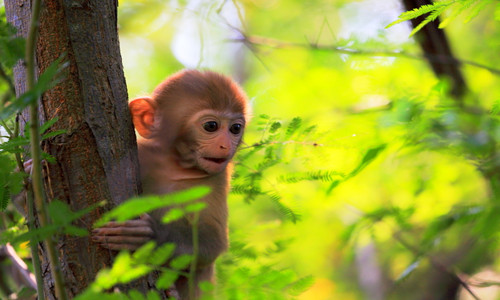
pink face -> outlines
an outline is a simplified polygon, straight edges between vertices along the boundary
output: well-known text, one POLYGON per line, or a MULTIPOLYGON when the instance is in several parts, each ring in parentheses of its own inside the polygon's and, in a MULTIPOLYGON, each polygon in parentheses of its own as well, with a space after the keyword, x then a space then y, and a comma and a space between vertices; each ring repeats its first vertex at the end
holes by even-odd
POLYGON ((231 112, 223 112, 207 109, 197 113, 187 121, 187 133, 190 137, 188 142, 183 146, 176 148, 184 162, 190 161, 192 166, 200 169, 209 174, 216 174, 224 171, 227 165, 234 155, 242 137, 245 125, 245 119, 242 114, 231 112))

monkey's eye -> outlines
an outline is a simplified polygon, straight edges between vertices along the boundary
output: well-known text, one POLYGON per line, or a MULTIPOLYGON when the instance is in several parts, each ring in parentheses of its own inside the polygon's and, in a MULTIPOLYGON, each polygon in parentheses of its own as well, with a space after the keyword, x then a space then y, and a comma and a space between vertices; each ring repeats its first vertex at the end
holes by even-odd
POLYGON ((241 124, 235 123, 237 124, 233 124, 230 128, 231 129, 229 129, 231 133, 235 134, 239 134, 241 132, 242 126, 241 124))
POLYGON ((208 132, 213 132, 217 131, 219 127, 217 122, 213 121, 209 121, 203 124, 203 128, 208 132))

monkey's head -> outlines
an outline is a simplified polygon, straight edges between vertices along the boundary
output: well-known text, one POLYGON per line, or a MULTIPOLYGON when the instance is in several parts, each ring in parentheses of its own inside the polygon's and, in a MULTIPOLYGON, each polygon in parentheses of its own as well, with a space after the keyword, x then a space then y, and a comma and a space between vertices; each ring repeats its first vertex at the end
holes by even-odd
POLYGON ((135 127, 140 136, 156 144, 159 148, 173 155, 180 165, 184 168, 194 168, 199 169, 211 175, 222 172, 233 157, 241 140, 247 120, 248 110, 246 96, 239 86, 229 78, 220 74, 208 71, 185 70, 170 76, 154 90, 152 97, 143 97, 132 100, 129 104, 135 127))

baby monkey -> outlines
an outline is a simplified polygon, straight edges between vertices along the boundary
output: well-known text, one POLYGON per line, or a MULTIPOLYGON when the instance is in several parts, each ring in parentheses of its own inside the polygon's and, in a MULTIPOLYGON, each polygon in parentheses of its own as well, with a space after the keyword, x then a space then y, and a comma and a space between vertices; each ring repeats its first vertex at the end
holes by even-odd
MULTIPOLYGON (((135 128, 138 134, 138 149, 141 177, 144 193, 161 195, 201 185, 209 186, 212 192, 201 200, 208 206, 200 212, 198 224, 198 251, 195 283, 204 280, 212 280, 215 259, 228 248, 227 223, 227 197, 231 172, 230 162, 241 142, 249 111, 246 95, 236 83, 226 76, 209 71, 184 70, 169 77, 155 88, 151 97, 142 97, 132 100, 129 105, 135 128)), ((168 207, 154 211, 138 219, 120 223, 112 222, 94 231, 92 238, 106 248, 116 250, 134 250, 151 240, 155 240, 157 244, 176 243, 174 256, 193 253, 192 226, 187 217, 165 225, 161 221, 163 215, 168 211, 168 207)), ((180 277, 175 284, 181 299, 190 299, 186 277, 180 277)))

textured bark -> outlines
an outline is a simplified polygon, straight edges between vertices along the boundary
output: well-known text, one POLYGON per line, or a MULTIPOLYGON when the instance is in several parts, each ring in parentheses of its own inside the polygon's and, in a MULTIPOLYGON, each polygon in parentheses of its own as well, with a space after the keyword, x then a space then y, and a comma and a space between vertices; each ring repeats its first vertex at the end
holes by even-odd
MULTIPOLYGON (((90 231, 94 222, 103 212, 140 192, 136 141, 127 103, 127 93, 119 48, 117 28, 117 0, 48 0, 43 3, 40 22, 40 32, 36 55, 39 73, 43 72, 53 61, 64 55, 69 65, 62 81, 54 88, 44 94, 40 103, 41 120, 59 119, 50 130, 65 129, 66 133, 44 141, 42 145, 43 150, 56 158, 56 164, 44 164, 45 190, 49 201, 56 199, 66 202, 75 211, 105 200, 110 201, 106 208, 99 208, 79 220, 77 225, 90 231)), ((88 237, 58 236, 58 250, 68 293, 71 299, 91 283, 100 269, 110 265, 114 254, 97 246, 88 237)), ((24 37, 29 25, 31 0, 4 0, 8 19, 24 37)), ((54 288, 45 251, 39 244, 44 275, 44 288, 49 299, 55 299, 54 288)), ((25 70, 20 63, 14 70, 17 95, 25 92, 25 70)), ((144 291, 151 287, 150 282, 143 280, 133 286, 144 291)))

